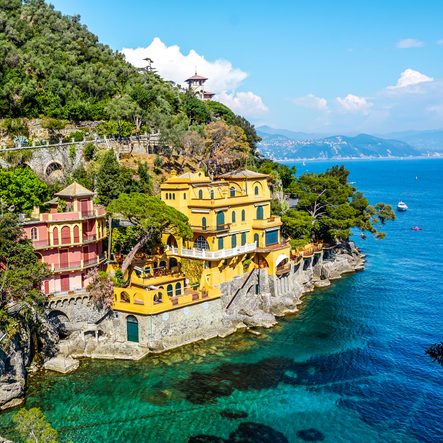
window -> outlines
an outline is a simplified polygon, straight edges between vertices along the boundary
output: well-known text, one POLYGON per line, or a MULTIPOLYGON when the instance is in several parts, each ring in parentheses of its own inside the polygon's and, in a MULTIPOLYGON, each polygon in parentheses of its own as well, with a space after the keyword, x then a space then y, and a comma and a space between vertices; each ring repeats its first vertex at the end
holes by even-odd
POLYGON ((182 289, 181 284, 179 281, 178 283, 176 283, 175 290, 176 296, 181 295, 182 289))
POLYGON ((215 193, 214 195, 214 190, 211 190, 210 193, 210 199, 214 199, 215 193))
POLYGON ((186 193, 184 193, 183 196, 184 200, 186 200, 186 193))
POLYGON ((244 222, 246 218, 246 214, 244 208, 241 212, 241 221, 244 222))
POLYGON ((202 220, 202 229, 205 230, 207 229, 207 222, 206 217, 203 217, 202 220))
POLYGON ((273 230, 265 233, 265 242, 266 246, 267 246, 279 243, 278 242, 278 230, 273 230))
POLYGON ((233 234, 231 237, 231 247, 234 248, 237 246, 237 238, 236 234, 233 234))
POLYGON ((166 199, 168 199, 168 195, 170 194, 166 193, 165 196, 166 199))
POLYGON ((37 240, 38 238, 38 233, 37 228, 33 227, 31 230, 31 240, 37 240))
POLYGON ((167 292, 168 296, 171 296, 169 297, 173 296, 173 288, 172 284, 168 284, 167 287, 167 292))
POLYGON ((244 231, 241 235, 241 244, 243 247, 246 243, 246 234, 244 231))
POLYGON ((255 241, 257 248, 259 245, 259 234, 254 234, 254 243, 255 241))
POLYGON ((232 211, 231 218, 232 223, 235 223, 236 221, 236 215, 235 211, 232 211))
POLYGON ((235 187, 231 187, 230 190, 230 197, 235 197, 236 195, 236 191, 235 187))
POLYGON ((221 238, 218 238, 218 249, 221 250, 224 248, 224 241, 223 237, 219 237, 221 238))
POLYGON ((207 241, 203 236, 199 236, 195 242, 194 241, 194 246, 196 249, 205 250, 209 250, 209 245, 207 241))
POLYGON ((200 200, 203 199, 203 190, 200 189, 198 192, 198 197, 200 200))
POLYGON ((254 190, 254 194, 257 195, 259 195, 259 187, 257 186, 255 186, 254 190))
POLYGON ((263 220, 264 218, 264 213, 263 206, 258 206, 256 212, 256 219, 259 220, 263 220))
POLYGON ((221 211, 217 213, 216 220, 217 230, 223 230, 225 227, 225 220, 224 213, 225 212, 221 211))
POLYGON ((175 200, 175 193, 172 194, 172 199, 175 200))

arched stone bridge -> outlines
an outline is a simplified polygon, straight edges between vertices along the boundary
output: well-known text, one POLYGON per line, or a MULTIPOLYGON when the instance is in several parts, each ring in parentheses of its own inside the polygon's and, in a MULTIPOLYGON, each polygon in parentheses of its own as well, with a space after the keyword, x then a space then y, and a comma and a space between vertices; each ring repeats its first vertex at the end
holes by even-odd
MULTIPOLYGON (((86 144, 93 143, 99 148, 109 149, 113 148, 119 157, 124 154, 144 154, 157 153, 160 143, 160 134, 145 134, 145 135, 120 138, 97 138, 93 140, 85 140, 77 142, 62 142, 55 144, 49 144, 38 146, 25 146, 5 149, 5 153, 11 154, 15 152, 25 154, 27 164, 33 169, 36 174, 42 178, 51 179, 55 179, 78 168, 84 161, 83 151, 86 144), (30 150, 31 155, 27 154, 30 150)), ((8 160, 4 156, 0 156, 0 165, 8 166, 8 160)))

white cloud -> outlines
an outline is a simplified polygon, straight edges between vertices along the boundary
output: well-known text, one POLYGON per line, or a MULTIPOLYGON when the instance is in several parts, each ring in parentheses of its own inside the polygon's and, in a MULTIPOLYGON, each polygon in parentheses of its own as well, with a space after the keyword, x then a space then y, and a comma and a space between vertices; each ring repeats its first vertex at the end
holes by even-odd
POLYGON ((313 109, 316 109, 324 111, 328 111, 328 103, 326 99, 324 98, 318 97, 311 93, 304 96, 300 97, 294 99, 294 103, 300 106, 313 109))
POLYGON ((164 79, 171 80, 180 85, 184 85, 184 81, 195 73, 195 71, 209 79, 205 84, 207 90, 216 93, 216 99, 232 108, 235 112, 249 117, 267 112, 268 110, 261 97, 249 91, 245 92, 236 91, 249 74, 238 68, 234 68, 228 60, 220 59, 213 61, 209 61, 192 49, 187 54, 183 53, 178 45, 168 46, 156 36, 146 48, 123 48, 122 51, 127 61, 137 67, 145 67, 147 62, 142 59, 148 57, 153 60, 153 66, 164 79))
POLYGON ((397 48, 405 49, 412 48, 419 48, 424 46, 424 42, 421 41, 417 39, 411 38, 407 38, 401 40, 397 42, 397 48))
POLYGON ((415 70, 408 68, 401 73, 396 85, 392 86, 388 86, 387 90, 388 89, 397 89, 404 88, 420 84, 420 83, 433 82, 434 78, 428 76, 415 70))
POLYGON ((363 97, 357 96, 352 94, 348 94, 345 98, 337 97, 336 100, 337 102, 344 111, 354 113, 358 113, 360 112, 364 114, 368 114, 369 109, 373 104, 369 102, 363 97))
POLYGON ((252 117, 266 113, 268 110, 261 97, 249 91, 247 92, 232 92, 230 93, 225 91, 221 93, 216 95, 216 99, 230 108, 236 113, 242 115, 252 116, 252 117))

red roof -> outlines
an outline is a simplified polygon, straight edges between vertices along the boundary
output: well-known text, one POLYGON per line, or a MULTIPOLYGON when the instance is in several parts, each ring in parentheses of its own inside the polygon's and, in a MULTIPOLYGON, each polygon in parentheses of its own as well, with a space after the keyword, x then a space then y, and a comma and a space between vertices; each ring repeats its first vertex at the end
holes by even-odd
POLYGON ((186 80, 184 81, 187 82, 195 80, 207 80, 207 78, 202 76, 200 76, 196 74, 186 80))

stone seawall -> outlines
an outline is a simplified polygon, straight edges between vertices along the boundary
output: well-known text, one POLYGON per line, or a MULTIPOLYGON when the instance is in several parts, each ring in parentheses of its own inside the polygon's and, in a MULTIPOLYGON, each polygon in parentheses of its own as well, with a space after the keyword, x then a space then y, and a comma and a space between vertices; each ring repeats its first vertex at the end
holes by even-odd
POLYGON ((329 285, 331 280, 340 278, 342 274, 353 272, 363 268, 364 261, 355 247, 351 244, 348 249, 337 248, 332 254, 329 250, 327 258, 324 251, 303 259, 296 266, 292 263, 289 271, 280 276, 269 276, 266 268, 254 270, 221 285, 222 297, 186 307, 155 315, 138 315, 121 312, 111 312, 96 324, 76 323, 79 329, 71 332, 69 338, 60 342, 60 355, 67 357, 82 357, 116 359, 139 359, 151 352, 160 352, 197 341, 226 336, 241 328, 274 326, 280 316, 296 312, 304 293, 312 291, 316 287, 324 287, 329 285), (128 315, 137 323, 138 343, 128 341, 127 329, 128 315))

